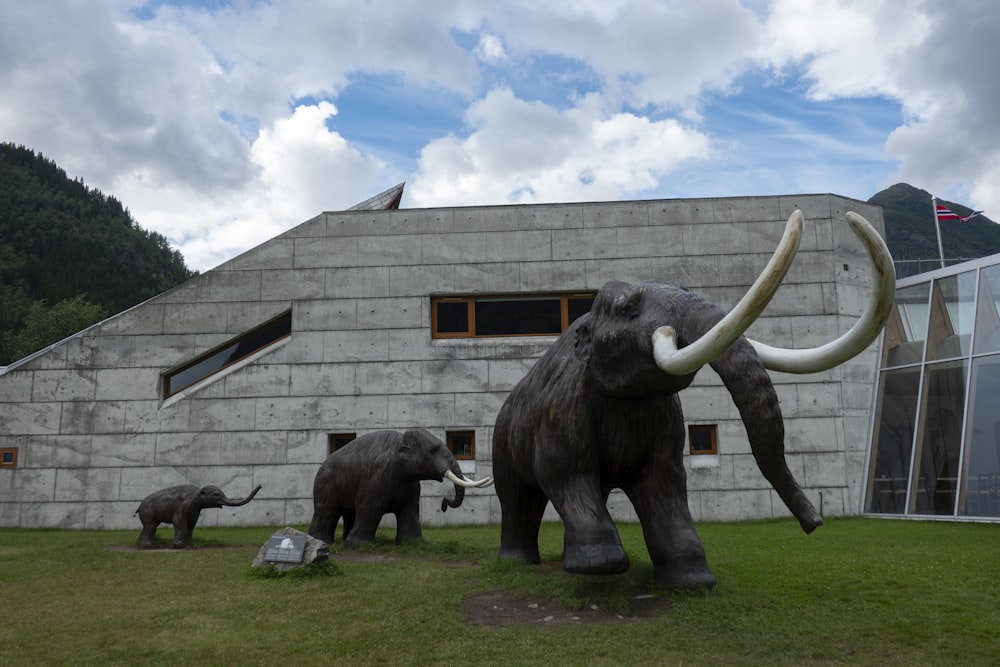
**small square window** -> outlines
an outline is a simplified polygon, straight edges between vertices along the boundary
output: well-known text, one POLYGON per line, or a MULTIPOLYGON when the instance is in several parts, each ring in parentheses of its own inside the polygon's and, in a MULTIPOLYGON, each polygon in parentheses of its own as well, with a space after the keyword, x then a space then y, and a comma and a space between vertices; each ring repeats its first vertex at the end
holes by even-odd
POLYGON ((11 448, 0 448, 0 467, 16 467, 17 464, 18 448, 15 447, 11 448))
POLYGON ((689 452, 692 455, 711 455, 718 454, 717 443, 717 426, 713 424, 709 425, 689 425, 688 430, 689 452))
POLYGON ((475 431, 448 431, 446 434, 448 448, 457 460, 475 460, 475 431))
POLYGON ((332 454, 333 452, 354 440, 357 436, 356 433, 334 433, 328 435, 328 454, 332 454))

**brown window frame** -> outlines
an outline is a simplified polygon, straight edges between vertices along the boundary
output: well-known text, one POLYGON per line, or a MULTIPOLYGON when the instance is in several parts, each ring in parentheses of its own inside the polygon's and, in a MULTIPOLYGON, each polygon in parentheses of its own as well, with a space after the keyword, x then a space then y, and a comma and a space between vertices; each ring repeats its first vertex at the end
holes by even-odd
POLYGON ((490 338, 546 336, 558 335, 567 329, 570 323, 569 316, 569 302, 574 299, 593 299, 596 295, 596 291, 585 290, 581 291, 550 293, 514 293, 431 296, 431 326, 433 339, 490 338), (530 301, 542 299, 560 299, 560 331, 532 333, 494 334, 477 334, 476 328, 475 305, 481 301, 530 301), (461 332, 440 332, 438 324, 438 305, 444 303, 466 303, 468 328, 461 332))
POLYGON ((453 431, 446 431, 446 444, 448 449, 457 460, 475 460, 476 444, 475 430, 455 430, 453 431), (457 437, 468 437, 470 441, 470 454, 455 454, 454 443, 453 439, 457 437))
POLYGON ((357 434, 353 432, 328 433, 328 455, 333 453, 338 449, 348 444, 352 441, 357 438, 357 434))
POLYGON ((18 447, 4 447, 0 449, 0 467, 17 467, 18 451, 18 447), (10 461, 6 460, 10 454, 10 461))
POLYGON ((688 450, 690 455, 718 455, 718 447, 717 424, 688 424, 688 450), (694 449, 695 433, 707 433, 710 439, 711 445, 711 449, 694 449))
POLYGON ((190 361, 163 374, 162 385, 162 397, 166 399, 201 381, 214 375, 281 340, 291 336, 291 309, 246 332, 220 345, 190 361), (203 364, 207 364, 208 369, 203 372, 197 372, 188 377, 184 375, 203 364))

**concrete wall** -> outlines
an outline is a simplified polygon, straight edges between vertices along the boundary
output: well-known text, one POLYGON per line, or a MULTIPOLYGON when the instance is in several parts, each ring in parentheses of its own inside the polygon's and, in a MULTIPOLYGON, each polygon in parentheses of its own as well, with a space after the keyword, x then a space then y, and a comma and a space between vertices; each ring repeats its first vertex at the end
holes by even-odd
MULTIPOLYGON (((430 295, 451 293, 595 290, 608 280, 658 280, 687 286, 727 309, 733 305, 767 262, 793 209, 804 210, 807 230, 788 278, 749 335, 776 345, 800 347, 819 344, 846 330, 861 311, 871 280, 866 257, 844 222, 844 211, 856 210, 882 230, 881 209, 832 195, 339 212, 322 214, 209 272, 10 367, 0 378, 0 447, 18 447, 17 468, 0 468, 0 526, 139 529, 133 511, 148 492, 178 483, 216 484, 232 496, 246 495, 256 483, 264 487, 249 506, 204 511, 200 525, 298 525, 310 521, 312 478, 327 453, 327 434, 424 426, 443 439, 446 430, 475 430, 477 458, 462 467, 477 478, 491 474, 492 424, 507 393, 554 339, 431 340, 430 295), (160 399, 161 374, 287 310, 292 310, 292 336, 271 351, 164 401, 160 399)), ((811 377, 773 374, 786 418, 787 455, 792 472, 826 514, 857 514, 876 363, 874 347, 846 365, 811 377)), ((688 460, 691 510, 698 521, 784 516, 789 514, 756 468, 736 409, 714 372, 706 368, 682 397, 688 423, 718 423, 720 456, 688 460)), ((423 483, 423 523, 499 521, 499 505, 492 489, 470 490, 462 508, 441 514, 438 499, 451 485, 423 483)), ((609 502, 616 517, 634 518, 629 502, 616 492, 609 502)))

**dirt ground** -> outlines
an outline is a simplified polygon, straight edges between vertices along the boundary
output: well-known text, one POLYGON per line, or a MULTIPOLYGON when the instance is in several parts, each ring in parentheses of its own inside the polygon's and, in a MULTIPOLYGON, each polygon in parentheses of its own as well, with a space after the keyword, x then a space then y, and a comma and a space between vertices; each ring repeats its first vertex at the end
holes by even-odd
POLYGON ((463 602, 464 613, 466 621, 473 624, 491 626, 528 625, 542 627, 549 627, 567 624, 594 624, 625 623, 655 618, 669 612, 669 602, 665 598, 648 594, 639 594, 632 598, 631 609, 625 612, 602 608, 596 604, 584 609, 567 609, 559 607, 554 600, 505 590, 493 590, 466 596, 463 602))

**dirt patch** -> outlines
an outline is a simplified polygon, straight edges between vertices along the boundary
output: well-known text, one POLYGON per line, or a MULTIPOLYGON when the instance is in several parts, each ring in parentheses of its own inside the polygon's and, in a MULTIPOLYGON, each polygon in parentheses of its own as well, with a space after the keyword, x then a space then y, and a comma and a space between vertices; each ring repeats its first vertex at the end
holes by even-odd
POLYGON ((490 626, 529 625, 539 627, 551 627, 568 624, 593 624, 626 623, 647 620, 666 614, 670 608, 670 602, 665 598, 649 594, 639 594, 630 599, 630 608, 626 611, 603 608, 597 603, 583 609, 569 609, 561 607, 555 599, 503 590, 493 590, 466 596, 463 601, 464 620, 472 624, 490 626))

